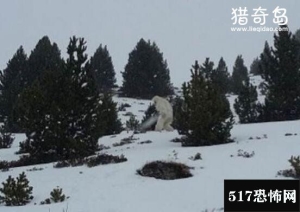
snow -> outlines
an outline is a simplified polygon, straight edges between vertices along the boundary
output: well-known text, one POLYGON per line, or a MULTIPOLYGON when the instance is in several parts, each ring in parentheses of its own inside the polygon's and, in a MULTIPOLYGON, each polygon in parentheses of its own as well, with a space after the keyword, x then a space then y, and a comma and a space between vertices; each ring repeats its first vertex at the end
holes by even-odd
POLYGON ((86 87, 88 83, 86 82, 81 85, 82 88, 86 87))
MULTIPOLYGON (((102 151, 109 154, 118 155, 124 154, 128 161, 123 163, 97 166, 92 168, 84 166, 57 169, 53 167, 53 163, 11 169, 6 172, 0 172, 0 182, 5 181, 9 175, 16 177, 24 170, 33 188, 34 199, 29 205, 18 207, 8 207, 0 205, 0 212, 67 212, 130 212, 134 211, 145 212, 191 212, 218 209, 223 208, 223 195, 224 179, 278 179, 277 171, 290 168, 288 160, 292 155, 296 156, 300 155, 299 149, 300 121, 286 121, 254 124, 235 124, 231 132, 234 143, 205 147, 183 147, 178 143, 169 142, 180 135, 176 132, 149 132, 133 136, 138 139, 131 144, 116 147, 112 145, 124 138, 131 136, 132 132, 123 132, 115 136, 106 136, 99 139, 99 144, 111 147, 102 151), (169 181, 138 176, 135 171, 152 160, 178 161, 194 167, 191 178, 169 181), (71 197, 64 202, 48 205, 39 205, 39 203, 49 197, 51 191, 58 186, 63 189, 63 193, 71 197), (252 158, 237 157, 238 150, 256 153, 252 158), (202 160, 193 161, 188 158, 196 154, 201 152, 202 160), (137 143, 151 139, 152 143, 142 145, 137 143), (34 167, 43 169, 38 171, 28 171, 34 167), (293 136, 285 136, 290 132, 293 136)), ((257 0, 243 2, 236 0, 229 1, 187 0, 155 0, 151 1, 129 0, 125 2, 121 0, 104 0, 100 1, 88 0, 83 3, 79 0, 51 1, 32 0, 28 1, 13 0, 3 3, 4 10, 0 13, 1 48, 0 55, 0 67, 1 71, 21 44, 28 55, 32 51, 40 38, 47 34, 51 41, 57 43, 64 58, 68 55, 66 51, 70 36, 83 36, 87 42, 87 52, 90 58, 100 43, 106 45, 112 57, 118 84, 122 82, 121 74, 128 60, 128 55, 134 48, 140 38, 156 42, 168 64, 173 85, 181 88, 182 83, 190 79, 190 68, 196 59, 201 65, 207 56, 216 64, 222 56, 231 72, 237 55, 242 54, 245 64, 249 68, 251 63, 262 51, 266 39, 271 47, 273 43, 273 32, 231 32, 232 22, 231 8, 246 7, 251 10, 260 6, 267 9, 270 14, 267 20, 267 27, 273 26, 271 11, 278 6, 286 8, 289 21, 288 26, 293 33, 299 28, 300 14, 298 10, 300 4, 298 0, 261 2, 257 0), (81 14, 75 19, 70 18, 75 14, 81 14)), ((113 97, 119 106, 127 102, 131 107, 117 113, 124 126, 129 117, 128 113, 134 114, 136 119, 141 121, 147 108, 151 104, 149 100, 113 97)), ((20 157, 14 153, 19 149, 19 143, 27 138, 24 134, 17 134, 11 149, 0 149, 0 160, 13 161, 20 157)), ((238 118, 234 112, 233 105, 236 95, 227 95, 236 123, 238 123, 238 118)), ((258 76, 251 76, 251 82, 257 87, 263 80, 258 76)), ((264 96, 259 93, 259 101, 263 102, 264 96)))
MULTIPOLYGON (((57 169, 53 167, 53 163, 26 167, 14 168, 7 172, 0 172, 0 182, 5 181, 9 175, 16 177, 24 170, 33 188, 34 199, 27 206, 13 207, 0 206, 0 211, 9 212, 35 212, 46 211, 61 212, 67 209, 72 212, 93 212, 97 210, 112 212, 130 212, 134 211, 147 212, 160 211, 171 212, 180 212, 185 211, 189 212, 219 209, 223 207, 223 195, 224 179, 283 179, 275 175, 280 170, 290 168, 288 161, 291 155, 299 156, 299 149, 300 121, 281 122, 252 124, 235 124, 231 132, 234 143, 203 147, 183 147, 178 143, 169 142, 180 135, 176 132, 150 132, 134 135, 134 143, 116 147, 111 145, 133 134, 125 131, 115 136, 106 136, 99 139, 99 144, 111 147, 102 151, 109 154, 116 155, 124 154, 128 161, 117 164, 102 165, 91 168, 84 166, 57 169), (139 176, 135 172, 146 163, 155 160, 175 161, 184 163, 194 168, 192 171, 193 177, 184 179, 168 181, 139 176), (64 202, 48 205, 39 205, 39 203, 49 197, 50 192, 58 186, 63 189, 63 193, 71 197, 64 202), (237 157, 239 149, 250 153, 254 150, 255 154, 252 158, 237 157), (203 160, 192 161, 188 158, 200 152, 203 160), (151 139, 152 143, 142 145, 137 143, 151 139), (32 167, 43 168, 43 170, 29 171, 32 167), (285 136, 286 133, 292 133, 294 136, 285 136)), ((140 120, 143 114, 140 110, 145 110, 149 104, 149 100, 113 97, 119 104, 127 102, 132 105, 127 111, 131 111, 140 120)), ((11 149, 0 149, 0 160, 14 160, 19 157, 13 153, 18 150, 18 143, 26 138, 24 134, 17 134, 16 139, 11 149)), ((123 116, 124 112, 118 112, 123 124, 129 116, 123 116)))

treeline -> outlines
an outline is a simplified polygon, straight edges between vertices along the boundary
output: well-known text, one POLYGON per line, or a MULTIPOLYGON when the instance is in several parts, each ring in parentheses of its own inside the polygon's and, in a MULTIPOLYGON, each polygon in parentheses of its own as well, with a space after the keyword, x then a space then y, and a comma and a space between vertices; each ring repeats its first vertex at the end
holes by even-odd
MULTIPOLYGON (((113 63, 107 47, 100 44, 94 54, 89 58, 86 52, 87 47, 84 38, 71 37, 67 49, 67 58, 63 59, 56 43, 52 43, 48 37, 44 36, 38 42, 28 57, 21 45, 7 64, 7 68, 0 72, 0 122, 4 123, 1 129, 6 133, 26 133, 27 139, 21 143, 19 153, 29 153, 30 163, 63 160, 71 160, 75 158, 82 158, 93 154, 99 150, 98 140, 101 136, 119 133, 124 129, 118 117, 116 104, 112 98, 117 88, 113 63)), ((155 95, 167 96, 173 94, 173 87, 170 81, 169 70, 162 54, 155 43, 141 39, 129 54, 129 58, 123 74, 123 84, 119 91, 123 96, 139 98, 151 98, 155 95)))
MULTIPOLYGON (((196 61, 191 70, 191 80, 182 86, 182 97, 178 97, 173 101, 175 114, 175 127, 183 137, 180 140, 183 146, 192 146, 211 145, 232 142, 230 131, 234 123, 233 116, 228 99, 226 97, 227 93, 237 95, 233 107, 239 118, 240 123, 252 123, 276 121, 295 120, 300 119, 300 29, 294 34, 289 31, 281 30, 274 34, 274 47, 270 47, 267 41, 259 57, 254 60, 250 68, 250 73, 256 75, 260 75, 264 81, 260 86, 265 96, 264 101, 259 102, 258 99, 257 87, 251 84, 247 67, 244 64, 242 56, 238 55, 233 68, 232 75, 228 74, 225 62, 221 58, 216 68, 214 68, 214 63, 207 58, 202 65, 196 61)), ((288 27, 282 26, 283 29, 288 27)))
MULTIPOLYGON (((118 118, 116 104, 112 99, 116 86, 115 71, 107 46, 100 45, 90 59, 86 53, 87 46, 84 38, 71 37, 67 49, 67 58, 63 59, 56 43, 52 43, 46 35, 39 41, 28 57, 21 45, 0 75, 0 122, 4 122, 4 126, 7 131, 15 133, 25 133, 28 139, 21 144, 20 152, 27 152, 36 160, 50 161, 83 157, 93 154, 98 148, 97 140, 100 136, 118 133, 123 130, 121 122, 118 118)), ((207 57, 201 65, 196 60, 191 70, 191 80, 182 84, 182 95, 176 95, 175 90, 170 80, 170 71, 162 53, 155 42, 147 41, 140 39, 133 50, 129 54, 128 61, 122 73, 123 81, 118 91, 120 96, 136 98, 150 99, 155 95, 167 97, 173 102, 175 119, 174 126, 184 137, 182 143, 189 146, 198 145, 209 145, 230 142, 230 133, 233 123, 233 115, 226 95, 231 94, 239 95, 234 104, 234 110, 238 115, 241 123, 292 120, 300 118, 300 47, 299 30, 294 34, 288 31, 280 31, 274 34, 274 48, 269 47, 267 41, 260 56, 254 60, 249 73, 261 75, 264 80, 263 88, 265 93, 265 102, 260 104, 257 100, 257 88, 251 84, 248 70, 241 55, 237 56, 231 75, 223 58, 219 60, 217 65, 207 57)))
POLYGON ((110 90, 115 86, 114 70, 107 48, 100 45, 93 56, 89 60, 86 52, 86 41, 82 38, 71 37, 67 50, 68 58, 64 60, 56 43, 51 43, 46 35, 38 41, 28 58, 21 45, 2 73, 0 79, 1 84, 0 107, 1 120, 7 131, 26 134, 27 138, 20 146, 20 153, 27 152, 33 161, 48 162, 63 159, 69 159, 91 155, 98 149, 98 140, 101 136, 121 132, 122 126, 117 114, 116 104, 113 102, 110 90))

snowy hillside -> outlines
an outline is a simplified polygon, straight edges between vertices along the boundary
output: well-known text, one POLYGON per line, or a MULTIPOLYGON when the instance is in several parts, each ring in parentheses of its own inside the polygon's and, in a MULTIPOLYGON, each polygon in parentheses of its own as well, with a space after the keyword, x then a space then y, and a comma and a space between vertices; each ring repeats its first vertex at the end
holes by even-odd
MULTIPOLYGON (((0 206, 0 212, 61 212, 65 211, 72 212, 93 212, 97 211, 110 212, 130 212, 134 211, 145 212, 161 211, 166 212, 198 212, 215 209, 222 212, 223 202, 223 186, 224 179, 268 179, 283 178, 275 176, 279 170, 290 168, 288 161, 291 155, 300 155, 299 148, 300 121, 271 123, 234 125, 232 136, 235 142, 229 144, 205 147, 183 147, 178 143, 171 142, 171 140, 179 136, 177 132, 150 132, 134 135, 132 143, 121 146, 116 146, 122 139, 131 136, 132 132, 123 132, 116 136, 107 136, 99 139, 99 143, 111 148, 101 151, 114 155, 124 155, 129 161, 117 164, 101 165, 91 168, 84 166, 56 169, 52 163, 11 169, 6 172, 0 172, 0 182, 5 181, 9 175, 16 177, 24 170, 33 188, 34 199, 27 206, 13 207, 0 206), (190 172, 194 175, 189 178, 168 181, 145 177, 136 174, 137 169, 141 169, 144 164, 156 160, 175 161, 184 163, 193 168, 190 172), (65 202, 48 205, 40 205, 39 203, 49 196, 50 191, 58 186, 63 189, 63 193, 70 197, 65 202), (254 157, 246 158, 238 156, 239 151, 244 151, 250 153, 254 152, 254 157), (201 153, 202 160, 193 161, 189 158, 197 153, 201 153), (35 167, 43 169, 34 171, 30 170, 35 167), (141 142, 149 140, 152 142, 142 144, 141 142)), ((122 98, 114 98, 120 104, 126 102, 132 106, 126 110, 137 115, 138 120, 143 116, 143 112, 147 107, 150 101, 122 98)), ((24 135, 18 134, 12 149, 0 149, 0 160, 13 160, 18 158, 14 153, 18 150, 18 143, 24 139, 24 135)), ((128 117, 123 115, 127 112, 121 112, 120 117, 124 123, 128 117)))

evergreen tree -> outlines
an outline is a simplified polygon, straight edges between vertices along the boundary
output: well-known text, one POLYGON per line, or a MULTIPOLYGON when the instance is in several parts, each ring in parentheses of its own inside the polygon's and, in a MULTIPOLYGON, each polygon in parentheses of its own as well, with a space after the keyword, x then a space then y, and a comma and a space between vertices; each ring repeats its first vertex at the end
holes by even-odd
POLYGON ((66 85, 61 73, 58 70, 56 75, 53 71, 47 71, 39 81, 35 81, 32 85, 28 87, 22 92, 18 101, 18 105, 17 112, 24 115, 20 116, 19 123, 25 130, 27 139, 25 142, 26 150, 29 154, 33 163, 42 163, 51 162, 63 158, 64 153, 62 149, 64 148, 68 151, 72 151, 74 147, 71 147, 68 143, 72 141, 67 135, 68 129, 68 122, 67 124, 68 117, 65 110, 60 106, 65 103, 62 98, 69 98, 65 95, 66 85))
POLYGON ((80 157, 84 157, 95 153, 98 149, 98 140, 100 136, 117 131, 114 127, 121 125, 117 117, 116 106, 109 95, 100 94, 97 88, 95 80, 88 75, 84 65, 87 59, 85 42, 83 38, 78 39, 74 36, 70 40, 67 51, 68 58, 63 69, 53 70, 47 71, 36 81, 21 94, 18 106, 19 113, 24 115, 20 118, 20 122, 26 130, 28 149, 31 158, 39 162, 49 162, 62 159, 74 159, 80 157))
POLYGON ((22 206, 28 204, 33 198, 32 193, 33 187, 29 185, 29 181, 26 176, 24 171, 15 179, 10 176, 9 176, 6 181, 7 182, 2 182, 3 187, 1 189, 0 187, 0 192, 4 195, 0 195, 0 203, 5 203, 6 206, 22 206))
POLYGON ((236 58, 235 64, 233 68, 232 77, 232 92, 237 95, 239 94, 242 89, 243 85, 243 81, 245 81, 246 80, 248 76, 248 72, 247 68, 244 64, 244 59, 243 61, 242 55, 238 55, 237 60, 236 58))
POLYGON ((228 71, 228 69, 224 60, 222 56, 221 59, 219 61, 218 65, 216 69, 213 69, 212 74, 212 80, 215 85, 219 88, 222 93, 228 93, 230 89, 230 75, 228 71))
POLYGON ((173 108, 173 121, 172 126, 179 131, 181 130, 179 130, 182 126, 182 124, 183 123, 179 122, 185 118, 180 116, 185 115, 181 112, 184 105, 184 101, 182 97, 178 95, 177 94, 171 103, 173 108), (179 127, 180 125, 181 127, 179 127))
POLYGON ((111 57, 105 45, 103 48, 101 44, 96 51, 87 64, 87 68, 89 73, 93 78, 94 76, 97 85, 100 92, 109 92, 110 90, 116 86, 115 70, 114 69, 111 57))
POLYGON ((101 116, 100 114, 101 120, 100 119, 101 124, 98 130, 102 129, 102 131, 101 135, 109 135, 116 134, 122 131, 123 129, 121 121, 118 117, 118 114, 117 103, 114 102, 111 94, 107 93, 102 94, 100 93, 101 100, 100 101, 101 103, 100 108, 101 116))
POLYGON ((183 90, 183 102, 181 102, 181 108, 176 113, 176 120, 178 124, 177 128, 180 134, 185 136, 182 141, 182 146, 198 146, 220 144, 230 142, 230 133, 233 123, 233 118, 228 100, 211 81, 204 76, 200 71, 199 65, 197 61, 191 70, 192 74, 192 78, 189 83, 184 83, 182 88, 183 90))
POLYGON ((253 86, 250 82, 249 76, 245 82, 244 80, 244 84, 241 91, 238 96, 235 100, 234 107, 235 111, 239 117, 240 123, 252 123, 257 122, 258 113, 257 109, 257 93, 256 86, 253 86))
POLYGON ((214 64, 213 62, 208 59, 210 58, 206 58, 204 63, 200 66, 200 71, 205 78, 212 80, 212 76, 214 64))
POLYGON ((136 132, 137 132, 137 131, 139 127, 139 120, 136 119, 134 115, 131 115, 129 119, 129 120, 126 121, 126 129, 129 130, 136 132))
POLYGON ((26 73, 24 73, 23 78, 25 86, 29 86, 46 71, 54 70, 58 70, 62 68, 63 62, 60 51, 56 43, 51 44, 50 40, 49 40, 48 36, 45 36, 40 39, 31 53, 28 59, 28 64, 29 68, 28 68, 26 73))
POLYGON ((300 44, 300 29, 299 29, 295 32, 295 36, 296 42, 297 40, 300 44))
POLYGON ((124 73, 122 71, 123 80, 123 84, 121 90, 124 96, 136 98, 140 98, 151 99, 154 95, 165 96, 173 94, 173 88, 170 82, 169 70, 167 66, 167 62, 163 60, 163 56, 155 42, 151 43, 141 39, 137 44, 135 48, 129 55, 128 63, 126 64, 124 73))
POLYGON ((255 58, 250 66, 250 73, 254 75, 261 75, 260 68, 259 69, 260 63, 260 61, 258 57, 256 58, 255 58))
POLYGON ((267 81, 271 80, 269 78, 270 73, 273 71, 274 67, 274 59, 271 52, 271 49, 267 41, 266 40, 263 51, 260 56, 259 72, 261 73, 262 78, 267 81))
POLYGON ((20 127, 16 124, 17 117, 14 110, 18 96, 22 90, 24 86, 22 83, 22 76, 27 70, 27 56, 22 46, 21 45, 12 58, 7 64, 7 66, 0 74, 0 122, 6 121, 7 126, 7 130, 14 133, 17 132, 21 132, 20 127))
POLYGON ((298 56, 300 60, 300 29, 298 29, 295 33, 295 39, 298 43, 299 45, 298 52, 298 56))
MULTIPOLYGON (((268 91, 266 95, 264 109, 265 121, 278 121, 300 119, 300 62, 298 54, 299 47, 299 43, 297 42, 295 37, 291 32, 282 30, 277 33, 279 34, 274 34, 274 49, 271 47, 271 54, 266 56, 263 52, 261 56, 262 60, 262 66, 263 77, 266 81, 268 91)), ((286 27, 285 25, 280 27, 286 27)))

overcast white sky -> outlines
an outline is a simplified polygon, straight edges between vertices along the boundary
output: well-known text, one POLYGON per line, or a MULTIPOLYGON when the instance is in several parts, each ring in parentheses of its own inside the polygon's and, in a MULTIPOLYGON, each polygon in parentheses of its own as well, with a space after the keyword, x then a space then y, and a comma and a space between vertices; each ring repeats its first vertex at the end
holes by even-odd
POLYGON ((196 59, 202 64, 207 56, 217 64, 218 60, 223 56, 228 66, 230 72, 238 54, 242 54, 248 67, 252 60, 261 53, 265 40, 268 40, 272 45, 274 32, 231 32, 230 28, 234 26, 232 18, 232 8, 247 7, 248 11, 248 26, 259 26, 253 23, 253 9, 260 7, 267 10, 266 27, 274 27, 272 11, 278 6, 287 10, 288 24, 289 28, 293 32, 300 28, 300 0, 278 1, 263 1, 253 0, 249 1, 235 0, 226 1, 206 0, 76 0, 4 0, 1 2, 0 23, 0 70, 4 69, 7 63, 19 46, 23 45, 28 55, 42 36, 48 35, 52 41, 58 44, 64 57, 70 37, 74 35, 83 37, 87 40, 88 53, 90 57, 100 44, 106 45, 112 57, 119 84, 123 81, 120 74, 127 62, 129 52, 133 49, 140 38, 149 39, 156 42, 168 63, 170 69, 172 82, 177 86, 190 78, 190 68, 196 59))

